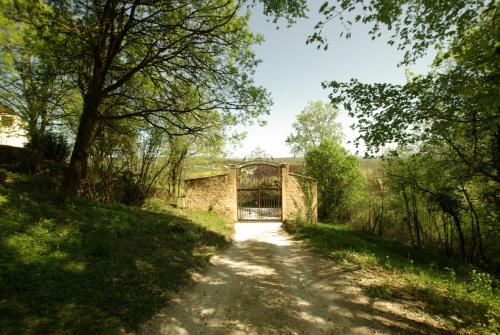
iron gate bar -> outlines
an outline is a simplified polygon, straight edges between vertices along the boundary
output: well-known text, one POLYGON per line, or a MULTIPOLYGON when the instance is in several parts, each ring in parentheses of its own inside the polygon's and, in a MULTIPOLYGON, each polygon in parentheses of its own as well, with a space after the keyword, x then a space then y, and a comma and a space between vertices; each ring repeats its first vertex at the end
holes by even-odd
POLYGON ((282 205, 281 170, 277 165, 268 163, 261 164, 255 163, 251 163, 238 168, 237 189, 237 199, 238 209, 237 207, 238 220, 245 221, 281 221, 282 215, 282 205), (267 185, 276 185, 276 187, 270 187, 267 185), (242 175, 242 170, 247 173, 242 175))

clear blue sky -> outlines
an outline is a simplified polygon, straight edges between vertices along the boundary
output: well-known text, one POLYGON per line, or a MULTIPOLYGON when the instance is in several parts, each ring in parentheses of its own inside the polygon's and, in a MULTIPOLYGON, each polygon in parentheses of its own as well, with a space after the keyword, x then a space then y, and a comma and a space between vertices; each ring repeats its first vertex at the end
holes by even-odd
MULTIPOLYGON (((304 108, 308 101, 317 100, 328 101, 328 90, 322 89, 320 82, 333 80, 346 81, 352 78, 356 78, 363 82, 380 82, 405 83, 405 68, 397 67, 402 58, 402 53, 387 44, 385 37, 372 41, 368 34, 369 27, 361 24, 356 24, 351 28, 352 39, 339 38, 339 34, 344 28, 337 24, 331 24, 325 32, 330 44, 328 51, 318 50, 312 45, 305 45, 306 37, 312 32, 315 24, 319 21, 320 17, 317 13, 322 1, 309 1, 309 18, 300 20, 289 29, 282 21, 279 29, 263 15, 259 7, 253 8, 250 25, 253 32, 263 34, 266 41, 254 48, 257 56, 263 62, 258 66, 255 76, 256 84, 264 86, 271 94, 274 102, 270 115, 266 117, 267 125, 263 127, 257 125, 244 128, 248 133, 246 139, 242 141, 241 146, 231 150, 230 155, 243 158, 258 146, 274 157, 282 157, 291 155, 285 143, 286 136, 292 131, 291 126, 297 114, 304 108)), ((350 129, 352 121, 343 110, 340 120, 346 135, 345 145, 351 152, 355 152, 354 146, 346 143, 356 137, 356 132, 350 129)), ((421 73, 427 71, 432 59, 430 56, 423 59, 409 70, 421 73)))

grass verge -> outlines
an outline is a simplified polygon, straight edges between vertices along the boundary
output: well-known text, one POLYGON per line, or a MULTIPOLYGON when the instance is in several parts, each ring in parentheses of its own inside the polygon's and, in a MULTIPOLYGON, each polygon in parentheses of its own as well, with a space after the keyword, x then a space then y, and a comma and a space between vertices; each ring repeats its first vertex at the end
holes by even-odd
POLYGON ((360 266, 363 270, 375 272, 380 278, 379 283, 363 287, 364 292, 372 298, 383 300, 398 300, 411 308, 422 309, 445 320, 461 333, 474 334, 500 334, 499 322, 500 304, 499 291, 492 275, 481 271, 470 266, 434 256, 417 249, 406 247, 400 244, 380 239, 363 232, 353 230, 345 225, 320 224, 296 226, 288 224, 283 227, 297 238, 303 240, 318 253, 333 259, 340 264, 360 266))
POLYGON ((146 209, 134 208, 120 205, 108 206, 83 200, 77 200, 64 206, 55 203, 53 193, 46 188, 44 180, 10 174, 6 182, 0 185, 0 334, 113 334, 135 329, 144 321, 152 317, 190 277, 190 273, 205 266, 212 255, 229 244, 231 229, 225 220, 215 214, 176 210, 168 210, 157 204, 146 209))

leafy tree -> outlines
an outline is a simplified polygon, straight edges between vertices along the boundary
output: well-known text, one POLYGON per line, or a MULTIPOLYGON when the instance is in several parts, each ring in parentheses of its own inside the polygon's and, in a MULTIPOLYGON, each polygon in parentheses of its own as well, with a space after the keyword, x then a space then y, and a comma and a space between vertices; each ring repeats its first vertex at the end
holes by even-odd
MULTIPOLYGON (((483 246, 485 238, 482 233, 485 229, 495 231, 488 225, 486 216, 479 214, 478 198, 482 190, 478 179, 466 171, 462 165, 453 163, 446 154, 440 153, 430 146, 426 146, 416 153, 404 153, 390 158, 387 171, 388 185, 396 201, 398 197, 400 202, 394 201, 395 211, 403 214, 401 222, 405 225, 405 232, 414 246, 442 251, 449 256, 459 256, 464 260, 476 260, 480 259, 488 263, 492 260, 486 254, 483 246)), ((492 245, 488 242, 489 249, 493 250, 492 245)))
MULTIPOLYGON (((40 38, 44 38, 58 62, 58 66, 76 82, 81 92, 83 105, 64 188, 64 198, 75 194, 87 171, 87 160, 98 122, 132 118, 141 119, 155 127, 165 129, 176 135, 191 134, 204 129, 201 121, 195 128, 185 118, 203 120, 206 112, 216 109, 226 117, 233 116, 235 121, 243 121, 249 118, 254 118, 266 112, 270 101, 265 91, 252 83, 251 75, 257 62, 249 46, 260 41, 260 37, 252 35, 248 28, 248 15, 239 15, 242 3, 234 1, 161 1, 147 2, 135 0, 105 1, 74 1, 52 0, 36 2, 36 6, 26 2, 15 2, 19 22, 28 22, 38 29, 40 38), (196 104, 183 105, 185 96, 194 95, 196 104), (44 35, 45 22, 49 22, 50 30, 49 36, 44 35), (43 16, 43 23, 38 22, 43 16)), ((279 1, 271 3, 264 2, 264 12, 292 19, 303 15, 303 1, 279 1)))
MULTIPOLYGON (((2 1, 0 12, 0 77, 3 83, 0 87, 0 103, 8 108, 20 117, 26 127, 30 148, 39 153, 49 148, 43 148, 46 132, 49 127, 53 127, 64 112, 64 106, 71 94, 71 86, 59 70, 56 59, 50 53, 50 49, 45 40, 39 38, 38 33, 33 25, 17 21, 13 18, 13 9, 9 1, 2 1)), ((33 19, 37 25, 42 25, 46 22, 42 16, 33 19)))
MULTIPOLYGON (((361 137, 372 149, 376 150, 387 142, 396 142, 400 144, 424 144, 432 147, 436 154, 444 155, 469 176, 479 176, 484 187, 480 188, 484 194, 498 194, 500 187, 500 111, 499 106, 500 54, 498 47, 498 8, 492 7, 490 2, 476 15, 474 22, 478 26, 462 31, 453 32, 453 37, 447 49, 436 57, 434 70, 425 75, 410 77, 405 85, 379 84, 362 84, 355 80, 348 83, 333 82, 328 85, 333 89, 332 102, 343 103, 352 116, 357 117, 357 126, 361 131, 361 137)), ((497 196, 484 196, 484 200, 495 217, 500 217, 500 202, 497 196)), ((459 180, 460 175, 454 174, 454 180, 459 180)))
POLYGON ((352 214, 351 202, 355 191, 360 185, 361 181, 358 159, 350 154, 337 143, 330 141, 324 141, 317 147, 311 148, 305 155, 305 169, 307 174, 318 180, 318 216, 329 221, 339 221, 344 222, 350 219, 352 214))
MULTIPOLYGON (((117 201, 132 204, 141 204, 150 196, 162 189, 167 196, 178 197, 186 159, 200 153, 220 151, 224 145, 227 135, 219 113, 214 110, 212 114, 207 114, 204 124, 212 126, 205 131, 181 136, 172 135, 170 129, 162 129, 139 120, 116 120, 106 123, 100 122, 96 131, 96 139, 90 149, 89 162, 89 175, 83 183, 83 190, 86 196, 100 201, 111 202, 117 201)), ((191 127, 196 127, 197 119, 192 119, 191 127)))
MULTIPOLYGON (((336 21, 341 23, 345 30, 341 32, 340 37, 350 38, 352 34, 349 27, 356 23, 371 25, 369 33, 372 39, 381 38, 383 30, 388 30, 390 34, 388 44, 393 45, 404 52, 402 64, 410 64, 420 57, 426 54, 431 47, 439 49, 445 46, 467 34, 481 23, 483 15, 498 11, 498 0, 452 0, 436 1, 414 0, 397 0, 393 1, 379 0, 344 0, 331 2, 325 1, 320 7, 319 11, 324 17, 314 26, 314 31, 308 38, 306 43, 317 43, 318 48, 328 48, 328 38, 324 34, 324 27, 336 21)), ((495 30, 497 26, 492 25, 491 29, 495 30)))
POLYGON ((258 145, 255 149, 250 152, 249 157, 248 155, 249 160, 259 160, 270 159, 271 157, 264 149, 259 146, 258 145))
POLYGON ((322 141, 331 141, 340 144, 343 137, 341 125, 337 120, 340 111, 333 105, 328 103, 324 103, 320 101, 308 102, 310 103, 297 115, 296 120, 292 125, 294 132, 287 137, 286 142, 291 148, 293 155, 300 155, 305 153, 310 149, 319 146, 322 141))
MULTIPOLYGON (((411 64, 433 47, 438 50, 432 71, 424 75, 409 75, 406 85, 396 85, 384 83, 364 84, 353 78, 350 82, 337 82, 323 83, 323 87, 332 89, 331 103, 343 105, 352 117, 357 119, 355 126, 360 132, 359 140, 363 140, 373 154, 387 143, 393 142, 416 147, 415 157, 408 161, 409 167, 394 187, 407 197, 401 204, 407 214, 404 220, 416 235, 416 244, 420 245, 418 234, 422 231, 419 206, 432 211, 434 220, 441 213, 442 231, 437 222, 435 232, 451 238, 441 239, 452 243, 454 235, 460 245, 460 256, 464 259, 477 257, 468 256, 469 249, 474 256, 482 238, 480 231, 485 228, 495 230, 500 216, 500 113, 499 102, 500 58, 498 18, 500 7, 497 0, 425 1, 421 0, 397 1, 368 0, 363 1, 349 0, 321 5, 320 12, 325 16, 307 42, 327 47, 329 43, 323 35, 323 27, 333 21, 341 21, 347 28, 356 21, 371 25, 370 35, 374 39, 381 36, 384 27, 391 32, 388 43, 404 51, 403 65, 411 64), (467 245, 469 239, 463 225, 468 226, 473 247, 467 245), (487 217, 480 217, 481 208, 489 208, 487 217), (472 220, 468 223, 463 216, 467 209, 472 220), (432 175, 444 183, 430 182, 432 175)), ((449 251, 454 248, 448 244, 445 249, 449 251)))
POLYGON ((432 45, 441 51, 435 59, 435 69, 426 75, 409 77, 406 85, 376 84, 363 84, 354 79, 347 83, 333 82, 322 84, 334 90, 331 96, 332 103, 342 103, 352 117, 358 118, 356 126, 370 149, 377 150, 388 142, 396 142, 402 145, 425 142, 431 140, 450 147, 464 164, 471 166, 486 178, 498 182, 499 166, 498 146, 500 117, 498 105, 499 67, 498 26, 498 1, 458 1, 430 2, 418 0, 406 1, 390 1, 371 0, 362 2, 348 1, 332 4, 324 3, 320 10, 327 18, 316 27, 316 36, 310 40, 326 43, 321 37, 320 31, 327 22, 338 19, 349 24, 359 21, 373 26, 370 32, 373 38, 380 36, 382 25, 393 32, 389 44, 399 43, 398 48, 406 51, 402 64, 408 64, 424 54, 432 45), (352 15, 357 15, 351 20, 347 19, 352 15))

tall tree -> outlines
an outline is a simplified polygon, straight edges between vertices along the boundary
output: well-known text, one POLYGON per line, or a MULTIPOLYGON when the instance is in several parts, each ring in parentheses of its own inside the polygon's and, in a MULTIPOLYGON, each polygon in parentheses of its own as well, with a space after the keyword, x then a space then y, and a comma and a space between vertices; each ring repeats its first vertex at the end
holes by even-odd
POLYGON ((320 101, 308 102, 306 107, 297 115, 296 120, 292 126, 294 131, 287 137, 286 142, 290 147, 293 155, 303 155, 309 150, 320 145, 324 141, 331 141, 340 144, 343 137, 341 125, 337 120, 340 111, 333 105, 328 103, 324 103, 320 101))
MULTIPOLYGON (((174 130, 177 135, 195 132, 200 128, 193 128, 185 120, 185 116, 190 114, 202 121, 205 111, 217 109, 224 115, 234 115, 239 121, 256 117, 266 112, 270 101, 265 91, 252 83, 251 75, 258 62, 250 48, 252 44, 260 41, 260 37, 252 35, 248 28, 248 15, 239 15, 242 3, 233 0, 201 1, 172 1, 108 0, 91 1, 39 0, 36 4, 14 1, 22 19, 35 25, 42 32, 47 26, 38 24, 37 18, 41 15, 50 23, 51 36, 44 36, 51 42, 53 54, 58 56, 58 65, 77 82, 82 95, 83 105, 73 150, 65 181, 64 198, 74 195, 86 173, 88 153, 97 124, 102 121, 132 118, 140 118, 157 127, 174 130), (183 97, 195 92, 197 105, 186 108, 182 103, 183 97), (51 38, 54 34, 61 38, 57 40, 51 38)), ((304 0, 264 3, 264 11, 279 16, 284 16, 291 20, 304 14, 304 0)))
MULTIPOLYGON (((10 109, 23 120, 32 149, 39 150, 45 133, 63 113, 63 106, 71 94, 71 84, 62 76, 55 58, 51 55, 49 47, 44 39, 40 39, 34 26, 21 21, 16 21, 13 8, 8 2, 2 1, 0 8, 0 76, 2 83, 0 87, 0 103, 10 109)), ((33 20, 39 25, 45 24, 43 16, 33 20)))
POLYGON ((478 172, 490 179, 499 181, 498 151, 500 116, 499 98, 500 70, 500 49, 498 45, 498 18, 499 10, 498 1, 457 1, 429 2, 420 0, 402 1, 390 1, 371 0, 362 2, 354 1, 345 1, 331 5, 325 2, 320 11, 326 18, 317 28, 315 37, 309 40, 326 44, 320 33, 323 26, 333 20, 350 21, 346 24, 359 21, 372 25, 371 34, 373 38, 380 36, 382 25, 392 32, 388 44, 398 43, 398 48, 405 51, 404 64, 409 64, 422 55, 432 46, 441 50, 435 60, 434 70, 425 75, 409 77, 406 85, 376 84, 363 84, 354 79, 346 83, 334 81, 323 85, 333 90, 331 97, 332 103, 341 103, 357 121, 356 125, 369 148, 376 150, 389 142, 397 142, 403 145, 410 143, 421 143, 428 140, 438 140, 451 147, 466 165, 475 165, 478 172))
MULTIPOLYGON (((488 194, 500 194, 500 75, 499 18, 500 8, 497 0, 480 0, 434 1, 412 0, 391 1, 373 0, 359 1, 350 0, 332 3, 324 2, 319 11, 326 17, 316 27, 308 42, 317 42, 321 45, 328 46, 322 30, 330 21, 340 20, 348 27, 355 22, 362 22, 373 26, 369 33, 374 39, 382 35, 383 27, 391 32, 388 43, 405 52, 402 64, 407 65, 412 63, 433 47, 438 50, 433 70, 427 74, 418 76, 410 75, 405 85, 396 85, 385 83, 365 84, 353 79, 349 82, 337 82, 323 83, 323 87, 332 89, 331 102, 337 104, 342 104, 357 121, 355 125, 360 131, 359 140, 363 140, 369 149, 375 152, 385 144, 391 142, 402 144, 431 144, 435 147, 441 147, 449 159, 471 170, 472 174, 481 176, 488 194)), ((496 196, 486 197, 496 215, 500 216, 500 198, 496 196)))

